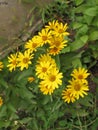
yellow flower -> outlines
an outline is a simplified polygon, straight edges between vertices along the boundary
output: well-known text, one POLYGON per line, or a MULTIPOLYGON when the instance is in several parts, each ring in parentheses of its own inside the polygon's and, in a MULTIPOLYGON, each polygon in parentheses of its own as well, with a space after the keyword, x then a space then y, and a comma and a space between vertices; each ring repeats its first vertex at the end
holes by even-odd
POLYGON ((54 55, 59 54, 62 49, 66 46, 67 46, 66 42, 68 41, 63 39, 65 38, 62 36, 54 36, 50 39, 50 43, 49 46, 50 44, 49 50, 50 48, 49 53, 49 54, 54 55))
POLYGON ((54 32, 52 32, 58 36, 60 35, 67 36, 70 34, 66 31, 68 27, 67 24, 63 24, 61 21, 54 30, 54 32))
POLYGON ((33 76, 29 77, 28 78, 28 82, 31 83, 35 80, 33 76))
POLYGON ((41 32, 38 33, 38 37, 37 37, 42 47, 44 44, 51 42, 50 41, 51 35, 51 31, 48 31, 48 29, 42 29, 41 32))
POLYGON ((17 60, 18 60, 18 65, 16 66, 20 67, 21 72, 24 68, 28 69, 29 64, 32 64, 31 59, 33 59, 33 54, 30 53, 30 51, 26 51, 23 53, 19 52, 17 60))
POLYGON ((77 68, 79 69, 74 69, 71 75, 72 76, 76 79, 82 80, 87 78, 87 77, 91 74, 86 72, 89 71, 84 68, 77 68))
POLYGON ((52 47, 54 48, 50 48, 48 51, 48 53, 55 56, 56 55, 60 53, 61 49, 57 47, 52 47))
POLYGON ((0 60, 0 70, 1 72, 3 68, 3 64, 0 60))
POLYGON ((37 74, 38 78, 43 79, 50 71, 53 67, 54 66, 50 63, 52 62, 46 61, 48 62, 44 61, 42 62, 39 63, 41 64, 37 64, 36 67, 36 76, 37 74))
POLYGON ((37 36, 35 36, 25 44, 25 48, 29 50, 31 52, 36 51, 36 50, 40 45, 40 43, 37 36))
POLYGON ((78 80, 72 79, 73 80, 69 81, 70 84, 66 87, 70 90, 71 94, 71 96, 73 96, 77 99, 79 99, 79 96, 84 97, 84 95, 85 95, 89 94, 87 92, 89 89, 88 85, 86 83, 82 82, 80 81, 82 80, 78 80))
POLYGON ((54 89, 59 87, 59 85, 62 85, 62 80, 63 76, 62 73, 59 73, 59 70, 55 68, 54 68, 52 69, 51 69, 50 73, 49 73, 44 77, 43 81, 40 82, 40 84, 43 84, 49 88, 52 87, 54 89))
POLYGON ((54 89, 51 85, 50 87, 48 86, 43 85, 45 84, 40 84, 39 86, 40 90, 44 95, 49 95, 47 94, 51 95, 54 91, 54 89))
POLYGON ((2 106, 3 102, 3 100, 1 96, 0 98, 0 106, 2 106))
POLYGON ((46 62, 48 61, 49 62, 55 67, 56 67, 56 64, 54 59, 48 54, 44 54, 42 55, 38 58, 37 63, 46 62))
POLYGON ((18 63, 17 58, 17 53, 15 54, 10 54, 10 57, 9 55, 8 60, 9 64, 7 66, 12 73, 12 70, 15 70, 17 66, 17 61, 18 63))
POLYGON ((73 102, 71 103, 75 102, 75 97, 71 94, 71 90, 67 89, 63 90, 62 95, 62 99, 65 100, 63 101, 68 103, 73 102))
POLYGON ((53 29, 57 28, 58 24, 59 24, 57 20, 53 20, 52 22, 48 22, 48 26, 47 24, 45 27, 50 30, 55 30, 53 29))

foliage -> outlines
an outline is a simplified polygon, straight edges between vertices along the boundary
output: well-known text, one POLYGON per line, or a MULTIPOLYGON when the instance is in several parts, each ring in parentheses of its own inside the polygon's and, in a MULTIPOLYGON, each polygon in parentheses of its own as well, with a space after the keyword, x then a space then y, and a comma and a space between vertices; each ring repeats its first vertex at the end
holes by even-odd
MULTIPOLYGON (((97 31, 98 25, 98 0, 88 0, 90 1, 82 0, 72 0, 68 1, 66 0, 58 1, 60 0, 55 0, 51 3, 41 10, 42 15, 43 25, 46 25, 49 21, 58 19, 57 20, 63 23, 68 23, 68 31, 70 35, 65 37, 65 40, 67 40, 67 46, 64 47, 58 55, 52 56, 54 58, 59 69, 63 74, 63 79, 62 86, 55 90, 53 94, 49 95, 44 95, 39 89, 39 84, 40 80, 35 73, 35 68, 37 59, 41 54, 45 53, 47 46, 40 47, 37 52, 36 50, 34 55, 35 57, 28 69, 21 71, 18 68, 14 71, 10 72, 7 67, 8 63, 8 58, 6 57, 2 60, 4 65, 4 69, 0 73, 0 96, 3 100, 3 104, 0 107, 0 129, 3 130, 45 130, 86 130, 90 129, 92 130, 96 130, 98 126, 97 121, 98 123, 98 87, 97 89, 98 83, 98 74, 97 69, 98 65, 98 29, 97 31), (77 67, 85 68, 89 71, 90 75, 88 79, 90 91, 89 90, 88 95, 83 98, 80 98, 73 103, 67 103, 62 100, 61 94, 63 89, 68 85, 68 81, 72 79, 70 75, 74 69, 79 68, 77 67), (31 76, 34 77, 34 81, 30 83, 27 78, 31 76)), ((23 0, 26 2, 32 1, 30 0, 23 0)), ((21 52, 25 51, 22 48, 21 52)), ((36 9, 41 8, 37 6, 36 9)), ((16 49, 14 52, 16 53, 16 49)))

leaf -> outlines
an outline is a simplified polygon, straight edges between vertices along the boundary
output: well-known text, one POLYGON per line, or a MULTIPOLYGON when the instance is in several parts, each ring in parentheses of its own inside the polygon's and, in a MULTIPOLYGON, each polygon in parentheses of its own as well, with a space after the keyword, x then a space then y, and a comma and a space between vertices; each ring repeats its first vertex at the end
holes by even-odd
POLYGON ((57 56, 56 54, 55 59, 58 69, 60 69, 60 65, 61 67, 60 63, 60 59, 58 54, 57 56))
POLYGON ((84 0, 75 0, 76 6, 77 6, 83 3, 84 0))
POLYGON ((83 43, 86 43, 88 39, 88 35, 83 35, 85 36, 81 36, 80 39, 83 43))
POLYGON ((71 51, 79 50, 77 49, 79 49, 85 45, 85 44, 87 44, 80 39, 77 40, 70 44, 72 45, 70 45, 71 51))
POLYGON ((32 73, 31 69, 27 69, 29 70, 25 70, 19 74, 17 80, 20 81, 24 78, 29 76, 33 74, 32 73))
POLYGON ((7 103, 7 108, 13 112, 16 112, 16 110, 14 106, 10 103, 8 105, 7 103))
POLYGON ((91 16, 96 16, 96 15, 98 12, 98 6, 94 7, 88 8, 84 11, 84 14, 91 16))
POLYGON ((68 46, 66 47, 61 50, 61 55, 63 53, 70 52, 70 46, 68 46))
POLYGON ((78 113, 80 117, 84 117, 90 114, 87 112, 85 111, 87 110, 81 109, 77 111, 79 112, 78 113))
POLYGON ((31 121, 33 119, 30 117, 25 117, 27 118, 23 118, 23 119, 19 121, 19 123, 24 124, 25 124, 31 121))
POLYGON ((73 29, 77 29, 81 27, 83 24, 79 22, 73 22, 73 29))
POLYGON ((82 64, 80 58, 77 58, 73 60, 72 63, 72 64, 74 68, 81 67, 82 67, 82 64))
POLYGON ((94 31, 90 33, 92 34, 89 35, 89 40, 91 41, 98 40, 98 31, 94 31))

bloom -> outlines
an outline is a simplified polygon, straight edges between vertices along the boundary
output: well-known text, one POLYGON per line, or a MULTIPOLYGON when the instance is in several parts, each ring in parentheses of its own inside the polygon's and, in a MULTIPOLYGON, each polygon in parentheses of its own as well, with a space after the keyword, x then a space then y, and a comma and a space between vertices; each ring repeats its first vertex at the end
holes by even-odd
POLYGON ((40 63, 36 65, 36 75, 38 75, 38 79, 39 78, 43 79, 50 71, 53 67, 54 66, 50 63, 52 62, 46 61, 48 62, 44 61, 42 62, 40 62, 40 63))
POLYGON ((28 82, 31 83, 35 80, 33 76, 29 77, 28 78, 28 82))
POLYGON ((23 53, 19 52, 17 60, 18 60, 18 62, 17 66, 20 67, 21 72, 24 68, 28 69, 29 64, 32 64, 31 59, 33 59, 33 54, 29 53, 31 52, 27 50, 23 53))
POLYGON ((42 55, 38 58, 37 63, 46 62, 48 61, 49 62, 55 67, 56 67, 56 64, 54 59, 48 54, 44 54, 42 55))
POLYGON ((40 45, 40 43, 37 36, 35 36, 25 44, 25 48, 29 50, 31 52, 36 51, 37 47, 41 46, 40 45))
POLYGON ((51 31, 50 31, 47 29, 42 29, 41 32, 38 33, 38 37, 37 37, 42 47, 44 44, 51 42, 50 41, 49 39, 51 38, 51 31))
POLYGON ((63 24, 61 21, 60 23, 58 23, 56 28, 54 28, 54 32, 52 32, 58 36, 60 35, 67 36, 70 34, 66 31, 68 27, 67 24, 63 24))
POLYGON ((10 54, 10 57, 9 55, 8 60, 9 64, 7 66, 12 73, 12 70, 15 70, 17 66, 18 61, 17 58, 17 53, 15 54, 10 54))
POLYGON ((63 77, 62 73, 60 73, 58 69, 54 68, 52 69, 51 69, 50 73, 48 73, 40 83, 41 84, 48 87, 48 88, 52 87, 54 89, 59 87, 59 85, 62 85, 62 79, 63 77))
POLYGON ((59 54, 60 51, 66 46, 67 46, 66 42, 68 41, 66 40, 65 40, 63 36, 54 36, 52 37, 51 37, 50 42, 49 46, 50 44, 49 50, 49 54, 54 55, 59 54))
POLYGON ((2 106, 3 102, 3 100, 1 96, 0 98, 0 106, 2 106))
POLYGON ((72 93, 70 89, 65 89, 64 91, 63 89, 62 95, 62 99, 64 99, 64 102, 70 103, 71 101, 72 103, 76 100, 75 97, 70 93, 72 93))
POLYGON ((68 82, 71 84, 67 85, 68 90, 69 89, 71 93, 70 95, 76 97, 74 98, 79 99, 80 95, 82 97, 84 97, 84 95, 87 95, 87 91, 89 90, 88 84, 87 84, 83 82, 80 81, 82 80, 79 80, 73 79, 68 82))
POLYGON ((74 69, 71 75, 72 76, 76 79, 82 80, 87 78, 87 77, 91 74, 86 72, 89 71, 84 68, 80 68, 80 66, 78 69, 74 69))
POLYGON ((41 92, 46 95, 48 94, 51 95, 53 93, 54 89, 54 87, 50 86, 50 87, 45 85, 41 83, 39 86, 41 92))
POLYGON ((1 72, 3 68, 3 64, 0 60, 0 70, 1 72))
POLYGON ((54 30, 58 25, 59 24, 57 20, 53 20, 52 22, 48 22, 48 26, 47 24, 45 27, 50 30, 54 30))

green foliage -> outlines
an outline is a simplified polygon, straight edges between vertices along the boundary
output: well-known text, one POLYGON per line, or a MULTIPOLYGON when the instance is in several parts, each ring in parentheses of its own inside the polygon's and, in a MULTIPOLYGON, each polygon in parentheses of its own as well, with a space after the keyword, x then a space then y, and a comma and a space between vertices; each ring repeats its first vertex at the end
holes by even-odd
MULTIPOLYGON (((5 67, 4 71, 0 72, 0 96, 3 96, 4 104, 0 108, 0 130, 40 130, 88 130, 88 129, 92 130, 96 130, 98 127, 98 107, 97 103, 98 95, 98 72, 93 73, 93 67, 97 67, 95 70, 96 72, 98 70, 98 30, 97 31, 98 25, 98 0, 91 0, 87 1, 83 0, 73 0, 69 1, 65 0, 55 0, 51 3, 43 7, 41 6, 36 6, 36 9, 40 9, 39 14, 41 13, 41 17, 44 24, 52 20, 56 19, 63 22, 68 22, 70 34, 69 39, 68 46, 62 50, 60 54, 55 57, 55 60, 59 69, 63 72, 64 78, 64 82, 62 88, 68 83, 72 69, 79 67, 86 67, 90 71, 92 75, 91 75, 89 80, 92 82, 91 86, 95 86, 94 91, 90 91, 89 95, 84 98, 79 99, 79 100, 72 104, 72 103, 68 104, 63 102, 60 95, 62 90, 60 89, 54 92, 54 94, 50 96, 46 95, 46 96, 42 94, 39 90, 38 85, 38 79, 35 80, 35 82, 29 83, 27 79, 28 77, 33 75, 36 79, 34 67, 35 63, 33 67, 31 67, 27 70, 20 71, 16 71, 11 73, 5 67)), ((26 3, 32 2, 32 0, 22 0, 26 3)), ((29 24, 31 25, 33 19, 33 15, 29 24)), ((3 60, 6 67, 6 58, 3 60)), ((36 55, 40 55, 37 52, 36 55)), ((42 52, 42 50, 39 51, 42 52)))

